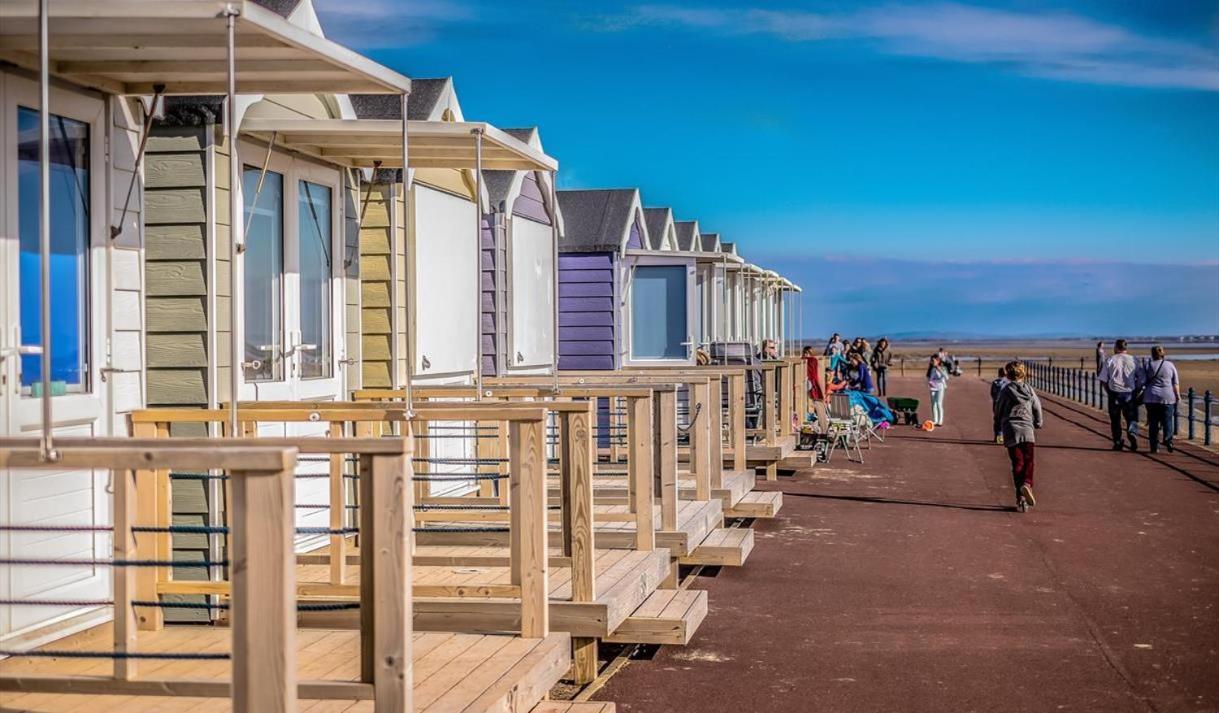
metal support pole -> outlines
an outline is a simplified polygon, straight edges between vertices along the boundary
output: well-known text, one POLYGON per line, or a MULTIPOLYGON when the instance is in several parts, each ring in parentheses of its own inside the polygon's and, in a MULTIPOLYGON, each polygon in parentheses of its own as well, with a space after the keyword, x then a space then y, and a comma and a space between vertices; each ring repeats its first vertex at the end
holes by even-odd
POLYGON ((54 461, 59 458, 53 447, 53 426, 51 362, 51 246, 50 223, 49 78, 49 0, 39 0, 39 139, 39 194, 40 296, 40 321, 41 413, 42 417, 41 440, 41 458, 46 461, 54 461))
POLYGON ((553 390, 557 393, 559 389, 560 330, 559 319, 559 239, 557 193, 557 172, 551 171, 548 195, 552 233, 552 297, 553 301, 552 310, 552 364, 553 390))
POLYGON ((1188 439, 1192 441, 1196 438, 1195 419, 1195 413, 1196 393, 1194 387, 1189 387, 1187 394, 1187 412, 1188 434, 1188 439))
MULTIPOLYGON (((411 175, 409 169, 409 146, 408 127, 409 92, 402 92, 401 97, 402 179, 403 201, 402 233, 405 246, 410 244, 406 240, 409 221, 409 204, 411 193, 411 175)), ((391 231, 391 304, 393 308, 391 319, 392 354, 397 355, 399 334, 403 332, 398 317, 398 284, 397 275, 398 256, 396 246, 396 231, 391 231)), ((414 361, 410 330, 409 325, 402 337, 406 347, 405 384, 405 400, 408 413, 413 415, 413 375, 414 361)), ((396 356, 391 372, 394 385, 400 382, 397 362, 401 359, 396 356)), ((390 216, 395 215, 391 191, 390 216)), ((411 304, 408 298, 408 309, 411 304)))
POLYGON ((230 224, 229 256, 230 260, 230 358, 229 437, 239 437, 238 416, 239 389, 243 368, 242 341, 239 337, 239 328, 242 305, 240 284, 238 280, 238 261, 244 241, 240 184, 241 178, 241 165, 237 147, 238 125, 236 78, 236 20, 240 12, 230 5, 225 7, 227 62, 227 90, 226 94, 227 134, 229 149, 229 202, 230 224))
POLYGON ((475 143, 475 174, 474 178, 475 196, 474 195, 476 226, 475 239, 476 243, 475 262, 476 281, 475 286, 478 297, 475 301, 476 308, 475 335, 475 357, 474 372, 476 392, 476 400, 480 402, 483 398, 482 388, 481 319, 481 286, 482 282, 481 259, 481 239, 482 217, 481 197, 482 181, 482 143, 483 133, 481 129, 475 128, 473 132, 475 143))
POLYGON ((1212 407, 1213 399, 1211 390, 1206 390, 1203 396, 1203 444, 1209 447, 1212 443, 1212 407))

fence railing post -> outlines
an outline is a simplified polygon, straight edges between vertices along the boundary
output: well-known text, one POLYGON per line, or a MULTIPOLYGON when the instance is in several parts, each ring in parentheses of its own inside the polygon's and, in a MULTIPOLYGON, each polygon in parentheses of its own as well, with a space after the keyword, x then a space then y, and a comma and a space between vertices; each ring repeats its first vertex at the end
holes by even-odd
POLYGON ((1203 431, 1204 435, 1203 440, 1204 445, 1210 446, 1212 443, 1212 430, 1211 426, 1212 412, 1211 408, 1213 399, 1211 391, 1207 390, 1204 394, 1203 399, 1203 416, 1204 420, 1203 427, 1203 431))
POLYGON ((1187 394, 1187 404, 1188 410, 1187 414, 1188 424, 1188 439, 1192 441, 1196 438, 1195 420, 1196 394, 1194 387, 1189 387, 1187 394))

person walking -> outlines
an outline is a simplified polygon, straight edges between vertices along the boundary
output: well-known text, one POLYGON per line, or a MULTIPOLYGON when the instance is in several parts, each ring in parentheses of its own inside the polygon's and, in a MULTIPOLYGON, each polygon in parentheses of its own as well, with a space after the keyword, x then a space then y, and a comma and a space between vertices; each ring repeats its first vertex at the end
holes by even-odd
POLYGON ((883 397, 887 395, 887 369, 891 366, 893 357, 889 345, 889 341, 885 336, 877 341, 876 348, 871 352, 870 363, 873 372, 878 396, 883 397))
POLYGON ((1097 341, 1095 349, 1095 356, 1096 372, 1099 373, 1106 359, 1106 353, 1104 347, 1103 341, 1097 341))
POLYGON ((1127 340, 1118 338, 1114 344, 1114 354, 1105 361, 1097 378, 1108 395, 1108 410, 1113 450, 1118 451, 1123 449, 1122 437, 1123 433, 1122 422, 1124 418, 1126 426, 1125 431, 1128 446, 1132 452, 1138 450, 1138 405, 1134 393, 1137 386, 1138 366, 1133 357, 1127 353, 1127 340))
POLYGON ((1043 417, 1042 406, 1033 388, 1025 382, 1026 370, 1023 364, 1013 361, 1005 366, 1005 376, 1009 381, 1000 393, 994 409, 994 426, 1008 452, 1012 467, 1013 484, 1016 494, 1016 506, 1018 511, 1025 512, 1037 503, 1033 491, 1035 467, 1035 431, 1042 427, 1043 417))
POLYGON ((1143 389, 1143 401, 1147 408, 1149 449, 1151 453, 1157 453, 1161 441, 1169 453, 1174 452, 1173 439, 1175 432, 1175 405, 1180 399, 1179 377, 1175 365, 1166 359, 1165 349, 1160 345, 1154 345, 1151 350, 1151 360, 1143 366, 1141 377, 1139 381, 1143 389))
POLYGON ((944 421, 944 402, 949 379, 949 374, 940 357, 937 353, 930 358, 926 375, 931 396, 932 410, 932 423, 936 426, 942 426, 944 421))
MULTIPOLYGON (((997 410, 998 400, 1003 390, 1010 382, 1007 376, 1007 365, 998 368, 998 376, 990 383, 990 396, 992 400, 992 414, 997 410)), ((997 443, 1003 444, 1003 435, 997 423, 994 429, 994 436, 997 443)))

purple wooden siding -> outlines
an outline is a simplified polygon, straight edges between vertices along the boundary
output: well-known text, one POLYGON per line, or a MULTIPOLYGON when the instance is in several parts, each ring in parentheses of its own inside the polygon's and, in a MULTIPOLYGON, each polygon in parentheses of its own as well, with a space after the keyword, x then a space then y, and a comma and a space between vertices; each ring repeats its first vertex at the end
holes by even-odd
POLYGON ((638 215, 632 223, 627 246, 628 248, 641 249, 645 247, 642 239, 643 231, 638 215))
POLYGON ((543 194, 537 178, 537 173, 530 172, 525 175, 520 193, 514 202, 513 209, 514 215, 522 216, 546 225, 550 225, 551 221, 545 205, 543 194))
POLYGON ((495 219, 495 215, 485 215, 482 220, 480 259, 481 279, 480 308, 482 313, 481 326, 481 370, 484 375, 493 376, 498 375, 497 364, 497 335, 498 317, 496 307, 496 232, 493 227, 495 219))
POLYGON ((614 345, 613 267, 614 253, 570 253, 559 255, 559 324, 560 370, 611 370, 615 368, 614 345))

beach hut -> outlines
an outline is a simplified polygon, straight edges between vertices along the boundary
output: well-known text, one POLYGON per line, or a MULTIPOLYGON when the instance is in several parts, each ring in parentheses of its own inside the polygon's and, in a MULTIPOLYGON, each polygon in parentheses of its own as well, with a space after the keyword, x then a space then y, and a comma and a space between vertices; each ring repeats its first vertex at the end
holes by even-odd
MULTIPOLYGON (((481 345, 482 373, 487 376, 549 374, 555 367, 555 325, 556 305, 555 278, 558 234, 562 229, 562 217, 557 209, 552 174, 544 171, 484 171, 489 203, 481 238, 481 345)), ((543 151, 538 128, 504 130, 509 134, 539 152, 543 151)))
MULTIPOLYGON (((224 112, 216 101, 194 101, 196 125, 154 128, 162 106, 169 115, 185 104, 162 104, 165 95, 223 95, 230 87, 224 58, 229 37, 238 57, 251 45, 276 55, 277 69, 271 72, 257 62, 237 63, 235 82, 243 95, 225 106, 239 119, 271 92, 281 93, 283 105, 342 110, 332 101, 288 94, 302 89, 284 76, 310 76, 310 92, 340 89, 398 94, 409 91, 409 79, 333 44, 312 30, 317 22, 307 1, 287 18, 251 2, 232 1, 228 21, 211 2, 150 3, 118 0, 91 4, 83 15, 78 4, 51 2, 50 34, 61 39, 72 25, 92 28, 50 48, 49 119, 49 184, 52 364, 44 381, 40 363, 39 244, 39 81, 29 75, 39 67, 36 3, 0 2, 0 135, 11 149, 0 153, 7 199, 0 202, 0 224, 5 225, 0 251, 0 436, 32 435, 42 431, 40 397, 49 398, 55 436, 127 436, 126 414, 150 403, 205 405, 219 397, 229 333, 228 186, 224 112)), ((0 641, 28 644, 82 628, 109 616, 108 608, 83 604, 107 596, 108 573, 98 568, 70 572, 53 567, 0 578, 0 599, 43 598, 83 602, 77 605, 2 608, 0 641)), ((104 471, 62 470, 5 473, 6 496, 0 499, 0 522, 108 522, 111 503, 104 471)), ((0 552, 35 551, 50 557, 108 556, 113 547, 104 533, 30 533, 2 531, 0 552)), ((300 176, 330 191, 328 221, 321 201, 288 184, 296 208, 320 211, 310 245, 341 253, 341 176, 320 177, 300 176)), ((298 349, 294 368, 324 373, 341 352, 333 341, 331 351, 298 349)), ((329 277, 294 288, 339 306, 342 300, 329 277)))

